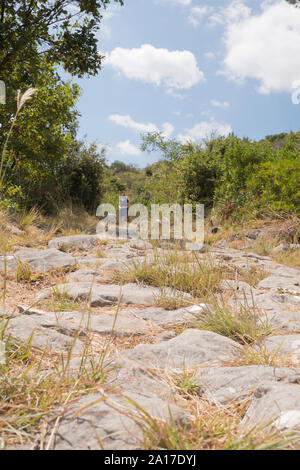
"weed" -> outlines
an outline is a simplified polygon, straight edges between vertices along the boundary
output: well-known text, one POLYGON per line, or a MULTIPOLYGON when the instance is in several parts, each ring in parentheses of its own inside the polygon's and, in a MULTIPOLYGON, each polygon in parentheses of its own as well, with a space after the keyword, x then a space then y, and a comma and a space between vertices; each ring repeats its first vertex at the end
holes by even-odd
POLYGON ((252 343, 265 336, 269 335, 272 331, 266 318, 260 316, 254 307, 244 306, 240 304, 235 311, 225 305, 224 300, 220 301, 212 297, 203 312, 195 314, 194 326, 197 328, 212 331, 216 333, 230 338, 243 344, 246 343, 252 343))

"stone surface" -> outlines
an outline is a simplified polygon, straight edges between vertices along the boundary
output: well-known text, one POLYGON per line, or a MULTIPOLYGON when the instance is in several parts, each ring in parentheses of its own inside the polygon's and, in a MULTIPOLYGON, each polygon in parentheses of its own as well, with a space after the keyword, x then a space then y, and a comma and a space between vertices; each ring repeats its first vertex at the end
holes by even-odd
POLYGON ((193 378, 197 381, 202 392, 209 398, 216 402, 225 403, 232 401, 242 400, 251 394, 259 386, 269 383, 295 383, 300 382, 300 369, 282 368, 277 368, 266 366, 254 366, 226 367, 217 367, 197 370, 193 378))
POLYGON ((237 291, 243 293, 251 294, 254 289, 254 288, 247 283, 243 281, 227 280, 222 280, 220 283, 220 288, 223 290, 230 290, 237 291))
POLYGON ((58 237, 51 240, 48 244, 49 248, 53 248, 67 250, 80 249, 85 250, 90 249, 98 245, 99 245, 99 239, 98 235, 74 235, 70 236, 58 237))
POLYGON ((14 337, 15 337, 27 343, 30 339, 32 346, 57 353, 68 352, 71 347, 74 354, 81 354, 83 350, 83 344, 78 338, 74 344, 74 337, 63 333, 59 331, 59 326, 56 331, 54 325, 50 328, 46 319, 43 323, 43 316, 38 315, 34 316, 24 315, 20 315, 10 320, 5 331, 14 337))
POLYGON ((115 258, 119 260, 123 260, 130 259, 137 256, 136 250, 129 249, 125 247, 116 248, 112 248, 108 247, 110 248, 106 248, 104 252, 106 257, 113 258, 115 258))
POLYGON ((279 245, 272 249, 272 254, 274 254, 291 249, 295 250, 300 249, 300 244, 295 244, 283 243, 279 245))
POLYGON ((27 263, 38 271, 45 272, 57 268, 66 268, 74 266, 76 262, 74 258, 70 254, 62 252, 54 248, 42 250, 31 248, 28 248, 17 251, 14 256, 21 261, 27 263))
POLYGON ((67 277, 68 282, 96 282, 103 281, 104 277, 100 275, 98 271, 94 270, 87 270, 81 269, 74 272, 70 273, 67 277))
POLYGON ((97 314, 82 313, 77 311, 49 312, 45 312, 37 309, 27 308, 19 306, 19 309, 29 317, 28 321, 33 322, 39 327, 46 328, 50 331, 55 330, 65 335, 74 337, 79 331, 79 337, 86 336, 88 332, 100 334, 108 334, 114 336, 131 336, 143 334, 150 330, 148 323, 141 320, 134 319, 121 314, 115 315, 112 311, 111 315, 103 313, 97 314))
POLYGON ((166 310, 162 308, 158 307, 152 307, 144 309, 134 309, 122 312, 135 317, 150 321, 157 324, 180 323, 190 323, 194 317, 188 310, 184 308, 175 310, 166 310))
POLYGON ((136 392, 149 393, 154 394, 163 400, 174 401, 175 391, 173 387, 161 376, 161 374, 146 368, 136 362, 125 360, 120 360, 112 364, 112 371, 108 374, 107 383, 110 386, 120 389, 125 393, 132 391, 136 392))
POLYGON ((250 406, 243 419, 241 424, 244 429, 251 429, 257 426, 265 426, 277 428, 278 430, 285 431, 300 429, 300 385, 292 384, 282 384, 270 385, 258 387, 255 391, 254 398, 250 406))
MULTIPOLYGON (((53 439, 52 449, 59 450, 77 450, 86 449, 101 450, 99 439, 105 450, 142 449, 143 437, 142 426, 137 423, 142 423, 141 414, 133 404, 128 402, 125 397, 115 395, 103 400, 104 396, 101 393, 84 396, 68 409, 67 413, 61 418, 53 439)), ((125 395, 133 402, 147 411, 151 416, 171 421, 171 419, 177 422, 184 422, 185 416, 183 410, 155 396, 144 393, 135 393, 131 392, 125 395)))
POLYGON ((151 243, 145 240, 135 240, 131 242, 130 242, 129 246, 132 248, 139 250, 149 250, 153 249, 153 247, 151 243))
POLYGON ((137 361, 150 367, 159 369, 172 368, 180 368, 209 365, 220 365, 223 361, 232 359, 236 350, 238 344, 230 339, 209 331, 202 331, 195 329, 187 329, 177 337, 168 341, 156 344, 140 344, 133 349, 122 353, 122 357, 132 360, 137 361))
MULTIPOLYGON (((100 285, 87 282, 75 282, 73 283, 62 284, 56 287, 56 292, 61 292, 68 295, 68 297, 74 299, 75 301, 86 300, 90 299, 91 306, 98 307, 109 305, 117 303, 120 296, 121 296, 121 304, 129 305, 129 304, 152 305, 155 303, 155 299, 160 293, 159 289, 154 287, 142 287, 135 284, 126 284, 123 286, 112 284, 100 285)), ((48 289, 42 292, 39 296, 40 299, 49 297, 54 290, 48 289)))
POLYGON ((103 259, 99 268, 99 272, 104 271, 112 272, 116 270, 121 270, 125 268, 125 263, 123 262, 117 261, 112 259, 108 259, 108 260, 103 259))
POLYGON ((270 336, 262 341, 262 345, 266 347, 267 352, 273 352, 278 350, 277 354, 289 354, 298 355, 300 360, 300 335, 290 335, 270 336))
POLYGON ((264 279, 257 284, 258 289, 259 288, 270 289, 282 289, 285 291, 299 292, 300 294, 300 271, 298 276, 294 276, 288 277, 276 275, 272 275, 264 279))

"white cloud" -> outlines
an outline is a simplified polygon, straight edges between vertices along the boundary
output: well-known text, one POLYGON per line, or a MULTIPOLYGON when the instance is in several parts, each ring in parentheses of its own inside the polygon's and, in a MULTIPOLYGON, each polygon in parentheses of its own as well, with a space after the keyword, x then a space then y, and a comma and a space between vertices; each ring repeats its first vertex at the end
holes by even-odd
POLYGON ((174 131, 174 127, 171 123, 165 122, 167 123, 162 124, 162 129, 160 130, 155 124, 151 123, 140 123, 132 119, 130 115, 123 115, 116 114, 108 116, 108 119, 116 124, 124 127, 129 128, 142 133, 146 133, 161 132, 165 137, 169 138, 174 131))
POLYGON ((229 124, 222 124, 213 120, 211 121, 203 121, 196 124, 193 128, 189 129, 185 129, 185 134, 180 134, 176 137, 183 143, 190 141, 195 142, 206 138, 210 138, 212 134, 216 134, 222 136, 226 136, 233 131, 229 124))
POLYGON ((211 15, 209 19, 209 26, 215 26, 218 24, 228 24, 237 22, 249 17, 251 14, 251 9, 245 5, 243 1, 237 0, 233 0, 228 6, 224 8, 225 6, 219 7, 218 11, 211 15))
POLYGON ((226 108, 230 106, 230 103, 226 101, 222 102, 217 100, 212 99, 210 102, 211 105, 215 107, 226 108))
POLYGON ((158 4, 159 3, 168 3, 173 6, 178 5, 189 6, 192 2, 192 0, 156 0, 158 4))
POLYGON ((175 129, 173 125, 169 123, 164 123, 162 126, 162 135, 167 138, 169 138, 171 136, 175 129))
POLYGON ((102 16, 99 32, 98 30, 97 35, 100 38, 110 38, 112 34, 111 22, 112 18, 116 16, 116 14, 120 12, 122 8, 120 5, 115 5, 111 4, 105 9, 101 12, 102 16))
POLYGON ((261 13, 237 21, 228 25, 225 32, 226 53, 224 63, 224 71, 229 78, 238 81, 242 81, 247 78, 253 78, 259 80, 258 92, 267 94, 271 92, 290 92, 294 81, 300 78, 300 10, 282 0, 274 0, 263 4, 261 13))
POLYGON ((129 79, 132 79, 165 87, 170 90, 179 89, 188 89, 200 82, 204 80, 204 74, 198 67, 196 59, 193 53, 187 50, 179 51, 171 51, 167 49, 157 48, 149 44, 143 44, 140 48, 128 49, 117 47, 107 56, 106 63, 111 66, 129 79))
POLYGON ((155 124, 151 123, 139 123, 133 120, 130 115, 121 115, 115 114, 108 116, 109 120, 115 123, 115 124, 141 132, 158 132, 159 130, 155 124))
POLYGON ((116 144, 116 148, 120 153, 122 155, 127 155, 136 156, 141 155, 142 151, 128 140, 124 141, 123 141, 116 144))
POLYGON ((197 27, 199 25, 200 21, 211 9, 210 7, 206 6, 198 6, 191 8, 190 13, 190 14, 188 17, 188 21, 195 27, 197 27))

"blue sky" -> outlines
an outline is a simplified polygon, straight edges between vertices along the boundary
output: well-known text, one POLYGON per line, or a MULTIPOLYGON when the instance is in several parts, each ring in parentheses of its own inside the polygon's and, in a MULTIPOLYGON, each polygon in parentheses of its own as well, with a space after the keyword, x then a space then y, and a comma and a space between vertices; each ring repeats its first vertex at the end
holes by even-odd
POLYGON ((300 11, 290 6, 283 0, 202 0, 126 0, 123 7, 112 5, 106 10, 99 35, 99 51, 107 56, 102 69, 97 77, 79 80, 83 93, 79 103, 79 110, 81 114, 79 136, 108 146, 107 159, 110 163, 117 159, 129 163, 135 163, 141 167, 158 159, 159 155, 142 153, 139 148, 141 142, 140 133, 147 130, 160 130, 167 136, 183 141, 188 140, 200 141, 214 131, 224 135, 232 130, 236 135, 259 139, 269 134, 300 129, 300 105, 293 104, 291 96, 300 86, 300 11))

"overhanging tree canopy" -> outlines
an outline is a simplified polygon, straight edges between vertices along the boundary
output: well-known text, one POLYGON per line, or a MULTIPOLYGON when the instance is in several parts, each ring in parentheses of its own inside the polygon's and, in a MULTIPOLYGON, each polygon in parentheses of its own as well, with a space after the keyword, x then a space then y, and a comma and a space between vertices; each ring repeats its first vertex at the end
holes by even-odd
POLYGON ((109 3, 114 2, 123 5, 123 0, 0 0, 0 76, 9 71, 13 63, 23 64, 39 62, 40 55, 44 56, 50 63, 62 65, 67 72, 80 77, 86 74, 95 75, 99 70, 103 57, 98 53, 96 34, 100 26, 103 10, 109 3))

